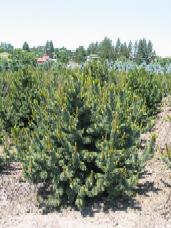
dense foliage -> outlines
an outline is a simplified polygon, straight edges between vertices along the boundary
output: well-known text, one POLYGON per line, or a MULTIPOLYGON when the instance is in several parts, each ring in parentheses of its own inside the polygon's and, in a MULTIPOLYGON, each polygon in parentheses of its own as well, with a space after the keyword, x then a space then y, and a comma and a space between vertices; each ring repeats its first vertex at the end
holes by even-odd
POLYGON ((18 49, 14 49, 16 50, 11 51, 9 55, 8 54, 8 58, 4 59, 5 58, 0 58, 0 72, 12 71, 13 72, 17 71, 22 68, 25 68, 26 66, 30 66, 34 68, 35 67, 37 66, 36 59, 36 55, 33 53, 26 51, 18 49))
POLYGON ((32 69, 30 66, 12 73, 7 72, 0 75, 0 89, 1 93, 0 100, 0 129, 3 134, 3 143, 5 147, 6 156, 22 161, 25 177, 36 183, 41 183, 44 189, 43 202, 50 206, 57 207, 70 204, 78 207, 82 207, 88 198, 92 198, 96 196, 106 195, 109 199, 126 194, 130 194, 138 179, 142 164, 143 159, 138 150, 138 141, 140 133, 146 129, 152 115, 156 113, 158 105, 167 91, 166 77, 160 77, 156 75, 148 73, 141 69, 130 73, 119 73, 111 69, 105 64, 96 61, 96 62, 88 64, 81 70, 71 70, 63 68, 53 69, 46 71, 42 69, 32 69))

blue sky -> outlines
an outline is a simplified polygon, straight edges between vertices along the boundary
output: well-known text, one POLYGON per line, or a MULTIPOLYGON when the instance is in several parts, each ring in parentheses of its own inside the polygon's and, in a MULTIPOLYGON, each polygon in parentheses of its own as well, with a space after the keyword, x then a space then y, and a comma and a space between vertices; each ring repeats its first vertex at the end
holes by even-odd
POLYGON ((122 41, 136 40, 144 37, 151 40, 157 53, 162 56, 171 56, 171 0, 2 0, 0 4, 0 42, 6 41, 11 43, 17 47, 21 47, 24 41, 28 42, 30 46, 37 45, 41 45, 45 44, 46 40, 53 40, 56 47, 60 47, 64 46, 71 49, 74 49, 80 45, 86 46, 91 42, 100 41, 106 36, 110 37, 114 43, 119 36, 122 41))

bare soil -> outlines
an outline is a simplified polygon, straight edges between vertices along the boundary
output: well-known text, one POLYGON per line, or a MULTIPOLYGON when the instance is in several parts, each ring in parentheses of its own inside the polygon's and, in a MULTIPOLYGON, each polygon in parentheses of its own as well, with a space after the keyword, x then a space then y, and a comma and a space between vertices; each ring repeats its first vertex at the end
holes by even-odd
POLYGON ((142 139, 143 143, 149 140, 151 134, 155 133, 157 136, 155 152, 153 158, 148 161, 138 185, 136 189, 136 195, 133 199, 125 200, 119 200, 112 208, 107 206, 106 201, 96 203, 86 208, 81 212, 70 209, 66 209, 61 212, 42 214, 42 212, 37 206, 36 196, 37 190, 36 186, 30 183, 22 181, 22 168, 20 163, 11 163, 0 176, 0 228, 72 228, 76 227, 83 228, 93 228, 97 227, 102 228, 110 228, 114 227, 119 228, 171 228, 171 170, 168 169, 162 159, 166 144, 171 146, 171 121, 168 120, 171 115, 171 109, 168 102, 171 98, 167 98, 163 103, 162 110, 157 116, 156 123, 151 132, 146 134, 142 135, 142 139))

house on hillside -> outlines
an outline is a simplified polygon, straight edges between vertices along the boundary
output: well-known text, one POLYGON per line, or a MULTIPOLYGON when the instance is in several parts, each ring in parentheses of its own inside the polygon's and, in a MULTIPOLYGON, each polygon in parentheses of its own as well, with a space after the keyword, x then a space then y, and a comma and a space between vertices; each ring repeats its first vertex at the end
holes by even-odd
POLYGON ((96 54, 92 54, 88 56, 87 57, 87 62, 94 60, 98 60, 99 58, 100 57, 96 54))
POLYGON ((37 59, 37 64, 43 64, 51 59, 50 58, 46 53, 44 56, 43 54, 43 57, 37 59))

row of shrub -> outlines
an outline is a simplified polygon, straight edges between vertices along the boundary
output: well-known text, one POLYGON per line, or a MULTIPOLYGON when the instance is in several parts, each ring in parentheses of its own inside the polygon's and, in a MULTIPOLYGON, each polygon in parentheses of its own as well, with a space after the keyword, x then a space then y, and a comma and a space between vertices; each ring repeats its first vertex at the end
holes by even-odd
MULTIPOLYGON (((66 63, 61 62, 59 58, 56 62, 51 61, 47 61, 46 63, 38 65, 36 59, 41 56, 35 54, 35 53, 17 49, 12 51, 9 55, 5 56, 5 58, 0 56, 0 72, 13 71, 11 72, 17 71, 22 68, 25 68, 26 65, 35 68, 35 67, 42 68, 45 70, 49 70, 51 68, 55 68, 61 66, 66 66, 66 63)), ((129 72, 135 70, 141 70, 143 69, 148 72, 160 75, 171 74, 171 60, 166 58, 167 59, 159 59, 157 58, 152 62, 148 64, 144 62, 140 64, 135 63, 134 61, 123 58, 124 59, 121 58, 113 62, 109 62, 106 60, 108 63, 108 67, 115 71, 122 72, 129 72)), ((80 64, 80 68, 82 68, 82 66, 86 65, 86 61, 85 63, 80 64)))
POLYGON ((75 205, 79 208, 83 206, 88 199, 104 195, 111 199, 125 194, 129 195, 136 184, 142 167, 143 157, 140 155, 138 146, 140 133, 146 130, 149 125, 152 116, 158 111, 158 107, 163 97, 168 91, 168 77, 160 77, 156 75, 147 73, 143 70, 138 70, 128 73, 118 73, 108 68, 106 64, 96 62, 85 66, 82 70, 56 69, 46 71, 39 69, 26 68, 12 73, 4 73, 0 75, 0 125, 1 135, 7 160, 13 159, 22 162, 25 177, 35 183, 41 183, 44 190, 43 203, 51 207, 59 207, 65 205, 75 205))
POLYGON ((134 62, 130 60, 118 60, 114 62, 109 64, 109 65, 113 70, 121 72, 128 72, 139 69, 143 69, 148 72, 151 73, 160 75, 171 74, 171 63, 169 62, 165 62, 167 63, 162 64, 162 62, 156 60, 156 61, 149 63, 151 64, 146 64, 145 62, 139 65, 134 62))

